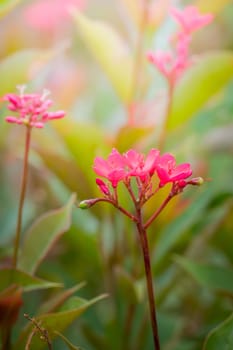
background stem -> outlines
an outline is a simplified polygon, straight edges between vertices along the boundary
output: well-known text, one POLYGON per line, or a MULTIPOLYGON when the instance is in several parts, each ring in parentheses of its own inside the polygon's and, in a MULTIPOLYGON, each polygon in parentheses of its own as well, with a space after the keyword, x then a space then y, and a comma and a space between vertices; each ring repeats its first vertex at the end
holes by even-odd
POLYGON ((173 99, 173 95, 174 91, 173 83, 169 81, 168 84, 169 84, 168 89, 168 97, 164 120, 161 133, 159 138, 158 145, 158 149, 162 151, 164 148, 165 143, 166 139, 168 125, 170 113, 171 113, 173 99))
POLYGON ((13 267, 16 268, 17 267, 18 253, 20 240, 22 221, 23 209, 26 190, 27 181, 28 169, 28 159, 30 146, 31 132, 31 128, 27 126, 26 129, 26 136, 24 154, 23 166, 23 170, 21 184, 21 189, 19 203, 17 221, 16 231, 14 247, 13 263, 13 267))

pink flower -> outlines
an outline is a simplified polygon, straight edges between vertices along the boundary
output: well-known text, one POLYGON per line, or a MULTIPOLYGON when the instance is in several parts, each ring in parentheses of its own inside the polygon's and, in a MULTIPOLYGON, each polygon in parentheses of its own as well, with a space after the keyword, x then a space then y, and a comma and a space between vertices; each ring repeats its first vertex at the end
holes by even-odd
POLYGON ((150 178, 154 173, 155 172, 156 164, 157 160, 159 156, 159 151, 155 149, 151 149, 145 159, 144 155, 135 151, 135 150, 131 149, 124 154, 125 161, 128 168, 129 169, 128 176, 138 176, 143 182, 150 178))
POLYGON ((157 164, 157 168, 156 168, 158 176, 160 180, 160 187, 164 186, 165 185, 170 182, 173 182, 180 181, 181 186, 184 183, 181 181, 187 178, 192 175, 192 172, 191 167, 189 163, 184 163, 177 166, 176 167, 176 162, 174 156, 168 153, 160 157, 159 158, 157 164))
POLYGON ((171 12, 172 16, 179 22, 182 27, 183 31, 187 34, 191 34, 191 33, 208 24, 213 20, 213 15, 209 13, 210 14, 201 15, 198 10, 195 6, 187 6, 185 9, 181 10, 175 9, 177 8, 172 8, 170 12, 171 12))
POLYGON ((94 161, 94 164, 93 169, 97 175, 101 176, 107 179, 111 182, 113 187, 116 188, 119 182, 119 181, 123 180, 126 176, 126 172, 124 168, 125 164, 123 157, 116 149, 113 149, 107 160, 104 160, 104 159, 100 157, 96 157, 94 161))
MULTIPOLYGON (((157 175, 160 181, 159 186, 160 188, 170 182, 174 183, 176 191, 179 191, 187 185, 199 183, 199 178, 193 180, 185 181, 192 173, 191 167, 189 163, 184 163, 177 166, 174 156, 168 153, 161 156, 159 150, 155 149, 151 149, 146 157, 143 154, 131 149, 122 155, 114 148, 106 160, 100 157, 95 157, 93 168, 96 174, 107 179, 115 189, 121 180, 129 190, 131 186, 130 179, 132 177, 136 177, 139 197, 144 200, 151 197, 153 194, 153 189, 152 176, 157 175)), ((96 182, 102 193, 107 196, 111 196, 111 193, 107 184, 97 177, 96 182)))
POLYGON ((182 25, 182 30, 178 33, 177 38, 177 42, 176 47, 174 53, 156 51, 158 52, 154 53, 149 52, 147 55, 148 60, 157 67, 157 68, 168 80, 171 85, 180 77, 186 68, 190 65, 189 54, 189 45, 191 40, 191 36, 192 32, 211 22, 214 17, 210 14, 204 15, 200 15, 196 7, 192 6, 187 6, 183 11, 173 8, 171 9, 171 13, 175 19, 182 25))
POLYGON ((150 52, 147 55, 148 60, 154 65, 155 65, 158 70, 172 83, 173 83, 180 77, 183 72, 189 65, 190 64, 188 58, 188 49, 185 45, 184 43, 179 43, 179 45, 177 45, 177 53, 173 53, 157 51, 156 53, 150 52))
POLYGON ((54 31, 63 28, 65 24, 67 24, 69 17, 69 8, 74 7, 81 9, 84 8, 85 0, 39 0, 35 1, 26 8, 25 15, 25 19, 28 24, 33 28, 44 31, 54 31))
POLYGON ((43 128, 45 123, 50 120, 63 118, 65 115, 65 111, 48 112, 48 108, 52 105, 53 101, 47 98, 49 93, 46 89, 42 94, 34 94, 36 93, 28 94, 24 94, 25 86, 20 86, 19 89, 19 94, 6 94, 2 99, 9 102, 8 109, 16 114, 16 116, 11 115, 6 117, 5 120, 10 123, 22 124, 30 127, 43 128))

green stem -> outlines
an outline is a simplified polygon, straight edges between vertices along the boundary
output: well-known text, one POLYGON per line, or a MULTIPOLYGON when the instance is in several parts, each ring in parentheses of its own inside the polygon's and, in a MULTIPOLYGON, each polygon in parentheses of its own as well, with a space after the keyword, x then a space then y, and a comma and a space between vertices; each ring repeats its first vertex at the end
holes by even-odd
POLYGON ((25 148, 24 152, 23 169, 21 184, 21 189, 19 203, 17 220, 16 233, 14 247, 13 263, 13 267, 16 268, 17 266, 18 255, 20 240, 21 231, 22 223, 22 219, 24 203, 26 190, 28 171, 28 159, 30 146, 31 132, 31 127, 27 126, 26 129, 26 133, 25 148))
POLYGON ((131 329, 132 331, 133 318, 135 313, 136 307, 135 309, 135 304, 130 304, 128 307, 126 315, 125 323, 124 328, 123 334, 124 338, 124 347, 126 350, 130 348, 129 345, 130 341, 131 329))
MULTIPOLYGON (((133 103, 138 93, 138 89, 139 83, 142 67, 143 59, 144 37, 145 32, 146 30, 148 19, 149 4, 148 0, 144 0, 140 24, 136 46, 135 57, 132 75, 132 81, 130 95, 130 103, 133 103)), ((135 121, 134 115, 134 111, 130 111, 130 108, 128 108, 128 121, 129 125, 133 125, 135 121)))
POLYGON ((159 138, 158 145, 158 149, 163 150, 165 144, 167 132, 168 127, 169 117, 171 112, 173 100, 174 87, 173 83, 169 81, 168 84, 169 84, 168 89, 168 99, 165 114, 165 118, 163 124, 161 133, 159 138))
POLYGON ((150 314, 152 330, 153 334, 154 349, 156 350, 160 350, 160 346, 158 330, 156 314, 156 307, 154 295, 153 282, 151 265, 149 252, 149 248, 146 229, 142 222, 141 209, 142 208, 138 208, 137 211, 139 221, 137 224, 137 230, 138 230, 141 247, 143 253, 144 265, 146 275, 147 289, 149 301, 150 314))

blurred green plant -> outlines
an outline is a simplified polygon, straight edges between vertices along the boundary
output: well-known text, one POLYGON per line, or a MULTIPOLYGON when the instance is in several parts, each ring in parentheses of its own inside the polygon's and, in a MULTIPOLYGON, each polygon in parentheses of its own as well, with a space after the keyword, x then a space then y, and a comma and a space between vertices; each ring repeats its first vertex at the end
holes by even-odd
MULTIPOLYGON (((8 320, 14 328, 12 339, 14 349, 24 348, 27 342, 37 349, 48 347, 30 321, 25 320, 23 313, 29 314, 49 335, 56 349, 77 348, 100 350, 138 350, 152 348, 148 319, 144 304, 146 297, 145 284, 137 240, 133 233, 133 226, 107 206, 93 208, 92 213, 73 211, 75 200, 69 193, 77 192, 78 201, 98 196, 91 167, 95 156, 106 156, 114 146, 123 152, 130 148, 146 151, 157 146, 167 100, 167 91, 159 73, 147 67, 145 59, 147 49, 153 47, 164 48, 166 39, 174 29, 174 25, 158 7, 154 13, 162 14, 152 23, 145 2, 123 2, 119 12, 118 2, 92 1, 86 14, 81 14, 72 9, 73 32, 69 33, 72 42, 69 50, 57 52, 57 43, 68 37, 58 33, 52 36, 31 30, 23 17, 28 2, 4 1, 0 7, 2 41, 0 69, 2 80, 1 95, 14 91, 17 84, 29 83, 31 90, 41 90, 45 86, 51 89, 58 106, 62 108, 65 101, 69 117, 56 123, 42 134, 35 130, 29 162, 29 180, 22 232, 28 232, 22 239, 22 251, 28 251, 19 257, 19 269, 13 272, 8 268, 11 255, 18 189, 18 175, 21 171, 23 143, 21 134, 14 128, 3 123, 0 131, 1 203, 1 237, 0 308, 9 305, 9 300, 15 305, 8 320), (76 324, 74 320, 96 300, 92 297, 108 292, 108 298, 85 312, 76 324), (88 281, 85 290, 77 292, 84 297, 72 297, 76 290, 77 281, 88 281), (67 66, 72 69, 74 64, 79 73, 73 72, 70 81, 65 80, 67 66), (80 91, 74 91, 73 80, 80 81, 80 91), (89 55, 89 51, 101 67, 101 71, 89 55), (58 290, 61 281, 67 288, 58 290), (56 313, 61 324, 56 325, 56 313), (61 208, 56 211, 49 211, 54 207, 61 208), (102 17, 97 22, 92 17, 102 17), (13 285, 8 289, 10 278, 13 285), (39 217, 33 225, 34 217, 39 217), (19 310, 19 320, 15 321, 19 310), (37 243, 33 244, 34 235, 37 243), (77 95, 76 99, 68 98, 77 95)), ((232 329, 232 291, 231 280, 233 259, 232 236, 232 174, 233 170, 232 151, 233 110, 232 97, 232 5, 230 1, 198 1, 194 3, 202 11, 213 12, 216 16, 214 23, 192 42, 191 51, 197 55, 176 85, 164 147, 165 151, 174 152, 179 162, 189 159, 195 174, 203 176, 207 180, 205 185, 195 193, 187 191, 182 198, 174 199, 149 230, 148 236, 152 259, 153 275, 157 282, 156 289, 159 330, 162 350, 231 349, 232 329)), ((165 189, 158 200, 145 206, 144 216, 149 218, 155 207, 166 194, 165 189)), ((125 206, 130 207, 129 199, 120 188, 121 199, 125 206)), ((5 338, 4 320, 0 318, 0 327, 5 338)), ((1 117, 7 115, 3 107, 1 117)))

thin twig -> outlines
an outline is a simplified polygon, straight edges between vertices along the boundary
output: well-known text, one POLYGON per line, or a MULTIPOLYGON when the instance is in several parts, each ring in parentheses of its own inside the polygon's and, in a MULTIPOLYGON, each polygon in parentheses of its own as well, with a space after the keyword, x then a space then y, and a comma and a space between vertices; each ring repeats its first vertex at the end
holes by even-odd
POLYGON ((24 314, 24 317, 30 321, 35 327, 37 330, 41 335, 41 339, 45 341, 47 343, 48 347, 49 350, 52 350, 52 344, 50 340, 48 332, 45 328, 41 327, 40 323, 34 318, 31 318, 28 314, 24 314))
POLYGON ((34 335, 36 334, 37 330, 37 329, 35 326, 32 331, 29 335, 27 339, 27 342, 25 346, 25 350, 30 350, 31 343, 34 335))
POLYGON ((173 197, 174 196, 170 193, 167 198, 166 198, 162 204, 154 214, 150 217, 146 223, 145 222, 144 228, 147 229, 151 224, 158 216, 161 212, 166 206, 173 197))

